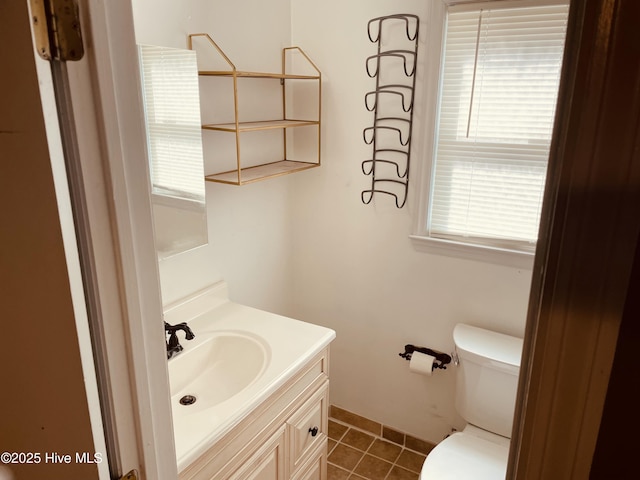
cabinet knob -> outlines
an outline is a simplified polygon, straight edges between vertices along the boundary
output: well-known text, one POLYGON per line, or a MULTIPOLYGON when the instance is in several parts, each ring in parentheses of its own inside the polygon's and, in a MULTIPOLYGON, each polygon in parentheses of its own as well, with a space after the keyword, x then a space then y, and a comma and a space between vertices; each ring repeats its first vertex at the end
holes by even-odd
POLYGON ((313 438, 314 437, 317 435, 317 434, 319 430, 317 426, 312 427, 314 428, 309 428, 309 432, 313 438))

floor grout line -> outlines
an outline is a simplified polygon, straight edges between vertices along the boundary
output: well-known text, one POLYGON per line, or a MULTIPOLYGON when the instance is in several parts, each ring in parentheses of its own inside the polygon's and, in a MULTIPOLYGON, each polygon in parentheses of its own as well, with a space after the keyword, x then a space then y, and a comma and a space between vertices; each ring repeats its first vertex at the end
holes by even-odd
MULTIPOLYGON (((346 427, 375 437, 386 442, 391 443, 416 454, 425 456, 429 454, 416 450, 410 448, 383 437, 382 435, 376 434, 368 430, 363 429, 340 420, 330 417, 329 419, 334 422, 346 427)), ((341 436, 341 440, 343 438, 347 431, 341 436)))
POLYGON ((370 431, 364 430, 333 418, 330 418, 331 421, 346 428, 338 439, 331 438, 335 443, 328 456, 340 445, 351 448, 363 454, 356 463, 353 468, 349 470, 339 465, 329 462, 331 465, 347 474, 347 480, 353 476, 355 478, 366 478, 359 475, 355 472, 358 467, 363 461, 367 455, 391 465, 389 469, 382 480, 385 480, 389 478, 395 467, 412 474, 419 476, 419 472, 416 472, 411 469, 397 463, 405 450, 423 457, 427 455, 421 452, 417 452, 411 449, 387 439, 370 431), (376 439, 396 446, 400 449, 399 452, 393 461, 392 461, 369 452, 376 442, 376 439), (374 438, 364 451, 359 448, 344 442, 343 441, 350 429, 363 433, 374 438))

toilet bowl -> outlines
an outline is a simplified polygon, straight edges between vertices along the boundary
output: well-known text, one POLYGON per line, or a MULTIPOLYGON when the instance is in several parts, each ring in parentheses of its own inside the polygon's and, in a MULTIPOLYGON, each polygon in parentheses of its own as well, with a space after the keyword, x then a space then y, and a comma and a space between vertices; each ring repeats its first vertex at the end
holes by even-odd
POLYGON ((505 478, 509 452, 510 438, 516 395, 522 345, 521 339, 459 323, 454 329, 454 341, 459 364, 456 373, 456 410, 468 423, 464 429, 449 436, 435 447, 425 459, 419 480, 496 480, 505 478))
POLYGON ((505 479, 509 448, 509 439, 469 425, 463 431, 454 433, 441 442, 428 456, 429 461, 425 461, 419 479, 428 480, 459 480, 464 479, 487 480, 505 479))

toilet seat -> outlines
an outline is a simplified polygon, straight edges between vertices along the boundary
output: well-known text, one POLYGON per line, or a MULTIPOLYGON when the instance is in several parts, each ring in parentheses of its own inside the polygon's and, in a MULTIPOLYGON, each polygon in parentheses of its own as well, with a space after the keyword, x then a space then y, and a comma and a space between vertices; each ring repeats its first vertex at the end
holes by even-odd
POLYGON ((421 471, 420 480, 496 480, 505 478, 509 451, 509 439, 480 429, 469 424, 462 432, 454 433, 436 446, 428 455, 421 471))

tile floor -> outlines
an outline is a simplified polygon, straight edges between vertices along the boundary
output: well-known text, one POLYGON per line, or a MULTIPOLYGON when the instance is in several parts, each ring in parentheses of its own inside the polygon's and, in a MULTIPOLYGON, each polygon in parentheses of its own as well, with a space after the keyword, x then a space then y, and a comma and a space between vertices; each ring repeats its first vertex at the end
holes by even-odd
POLYGON ((330 418, 329 422, 328 465, 328 480, 417 480, 426 455, 414 451, 375 435, 330 418))

